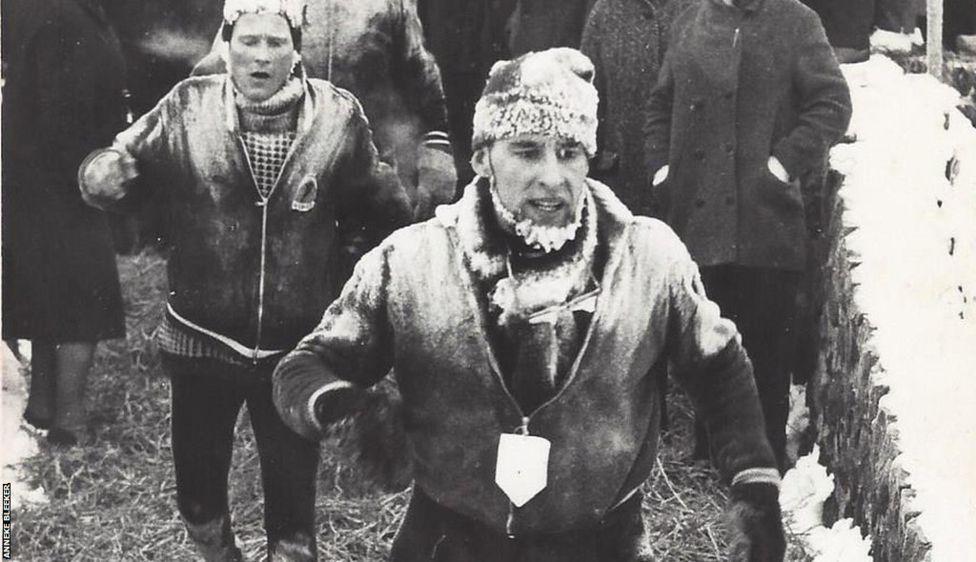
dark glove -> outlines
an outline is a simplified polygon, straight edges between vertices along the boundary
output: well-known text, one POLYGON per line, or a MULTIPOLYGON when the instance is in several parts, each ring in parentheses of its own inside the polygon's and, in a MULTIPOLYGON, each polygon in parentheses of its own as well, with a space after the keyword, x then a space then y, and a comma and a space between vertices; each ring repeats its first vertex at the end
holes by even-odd
POLYGON ((351 384, 344 384, 321 394, 316 398, 314 406, 314 415, 322 428, 328 428, 337 422, 351 417, 367 408, 367 390, 351 384))
POLYGON ((776 485, 765 483, 744 483, 732 487, 731 494, 730 516, 733 535, 731 543, 730 559, 734 562, 780 562, 784 560, 786 546, 780 507, 778 499, 779 491, 776 485))

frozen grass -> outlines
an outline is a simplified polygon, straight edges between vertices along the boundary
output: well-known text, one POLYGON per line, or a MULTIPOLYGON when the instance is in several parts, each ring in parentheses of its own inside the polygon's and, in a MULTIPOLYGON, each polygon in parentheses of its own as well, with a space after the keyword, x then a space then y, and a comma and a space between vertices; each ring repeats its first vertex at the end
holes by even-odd
MULTIPOLYGON (((162 377, 151 336, 161 314, 166 289, 163 259, 154 254, 146 253, 119 259, 127 310, 128 340, 101 345, 88 395, 96 437, 90 446, 61 452, 42 443, 40 453, 26 463, 31 485, 42 485, 52 499, 48 505, 18 508, 14 497, 13 548, 17 560, 193 560, 194 552, 175 509, 175 494, 169 436, 169 383, 162 377)), ((672 430, 661 443, 660 463, 645 486, 645 513, 654 554, 658 560, 698 562, 725 560, 726 536, 722 513, 727 499, 712 470, 681 462, 690 451, 690 410, 681 396, 672 396, 672 430)), ((355 471, 324 447, 318 498, 319 551, 322 561, 372 561, 385 559, 408 498, 408 491, 389 495, 372 491, 356 477, 355 471)), ((262 505, 256 451, 245 413, 239 422, 231 482, 232 515, 240 546, 249 560, 263 560, 265 542, 262 527, 262 505)), ((789 555, 788 560, 805 560, 801 553, 789 555)))

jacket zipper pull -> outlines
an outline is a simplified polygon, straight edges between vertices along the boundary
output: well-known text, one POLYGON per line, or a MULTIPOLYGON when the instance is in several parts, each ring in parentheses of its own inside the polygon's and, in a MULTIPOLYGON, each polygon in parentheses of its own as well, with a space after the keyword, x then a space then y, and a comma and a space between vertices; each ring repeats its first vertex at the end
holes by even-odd
POLYGON ((740 28, 738 27, 736 28, 735 28, 733 37, 732 46, 734 49, 737 45, 737 44, 740 32, 740 28))

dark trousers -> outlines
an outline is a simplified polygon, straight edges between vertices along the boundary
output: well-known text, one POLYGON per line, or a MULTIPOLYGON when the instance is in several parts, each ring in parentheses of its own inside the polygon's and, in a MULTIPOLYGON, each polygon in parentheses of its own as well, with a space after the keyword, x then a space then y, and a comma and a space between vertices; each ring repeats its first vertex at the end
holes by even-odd
MULTIPOLYGON (((193 536, 193 528, 204 528, 220 520, 229 520, 228 489, 228 474, 231 462, 235 425, 241 406, 246 402, 257 445, 264 493, 264 520, 269 552, 290 555, 289 560, 315 560, 314 507, 319 450, 316 442, 308 441, 292 431, 282 421, 273 406, 271 376, 274 364, 253 367, 237 366, 209 359, 189 359, 163 353, 163 366, 171 378, 172 400, 172 446, 175 468, 178 508, 193 536)), ((233 541, 232 535, 221 539, 233 541)))
MULTIPOLYGON (((730 265, 704 267, 701 270, 702 280, 709 298, 718 304, 723 316, 734 321, 742 337, 742 343, 752 363, 758 392, 766 423, 766 432, 781 469, 785 469, 786 424, 789 411, 790 374, 795 346, 796 300, 802 274, 798 272, 730 265)), ((704 427, 700 419, 696 425, 696 437, 701 445, 704 437, 704 427)))
POLYGON ((512 538, 436 503, 419 488, 415 487, 407 512, 394 540, 390 562, 636 562, 642 559, 639 554, 644 527, 641 515, 642 494, 639 492, 607 515, 601 524, 593 528, 558 533, 529 535, 512 538))

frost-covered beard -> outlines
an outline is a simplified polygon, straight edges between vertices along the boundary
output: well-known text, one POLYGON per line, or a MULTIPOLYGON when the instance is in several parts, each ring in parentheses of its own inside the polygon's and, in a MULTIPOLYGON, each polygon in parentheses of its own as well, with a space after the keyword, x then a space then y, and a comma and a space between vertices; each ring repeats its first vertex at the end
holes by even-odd
POLYGON ((520 219, 502 203, 495 187, 494 178, 491 178, 490 194, 494 210, 503 229, 519 236, 529 247, 549 253, 561 249, 566 243, 575 238, 582 223, 586 197, 580 197, 574 214, 574 220, 565 226, 554 226, 538 225, 528 218, 520 219))

